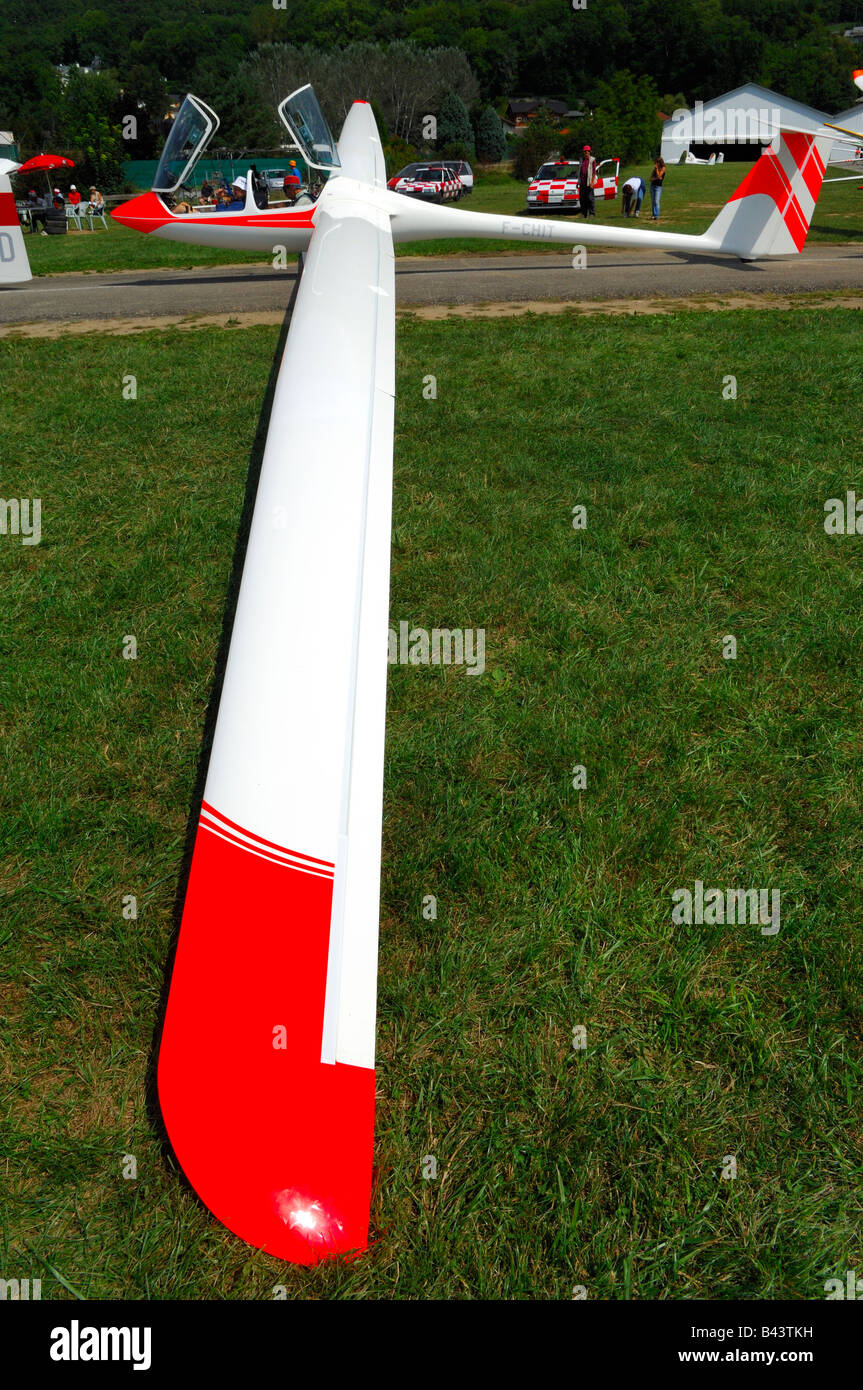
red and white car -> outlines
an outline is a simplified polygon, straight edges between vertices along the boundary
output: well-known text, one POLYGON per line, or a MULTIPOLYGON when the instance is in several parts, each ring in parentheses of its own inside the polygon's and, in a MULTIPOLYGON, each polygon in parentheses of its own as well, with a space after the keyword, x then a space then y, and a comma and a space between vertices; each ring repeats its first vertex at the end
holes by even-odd
MULTIPOLYGON (((579 204, 580 184, 579 171, 580 161, 555 161, 545 163, 530 182, 527 194, 527 205, 529 209, 557 207, 576 210, 579 204)), ((597 183, 594 190, 597 201, 617 198, 620 159, 614 158, 602 161, 596 167, 597 183)))
POLYGON ((408 165, 395 176, 388 181, 388 187, 396 192, 427 201, 435 202, 454 201, 461 197, 464 190, 460 177, 456 171, 442 163, 427 162, 408 165))

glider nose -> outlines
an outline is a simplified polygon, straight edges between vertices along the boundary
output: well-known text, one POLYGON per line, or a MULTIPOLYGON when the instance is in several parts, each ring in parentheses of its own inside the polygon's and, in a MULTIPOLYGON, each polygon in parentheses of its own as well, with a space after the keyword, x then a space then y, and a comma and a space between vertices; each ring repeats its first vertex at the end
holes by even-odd
POLYGON ((148 233, 170 221, 172 216, 159 197, 152 191, 135 197, 111 211, 111 215, 114 220, 137 231, 148 233))

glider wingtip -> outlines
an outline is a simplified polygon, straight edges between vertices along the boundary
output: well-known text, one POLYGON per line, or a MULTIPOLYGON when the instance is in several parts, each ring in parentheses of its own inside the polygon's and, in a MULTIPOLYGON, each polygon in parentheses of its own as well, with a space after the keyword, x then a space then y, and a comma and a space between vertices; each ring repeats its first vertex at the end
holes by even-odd
MULTIPOLYGON (((327 1259, 357 1257, 367 1248, 370 1211, 373 1114, 365 1103, 358 1136, 355 1125, 343 1129, 343 1107, 350 1109, 350 1095, 341 1088, 357 1081, 354 1068, 327 1068, 325 1072, 340 1083, 342 1105, 336 1104, 316 1112, 314 1090, 292 1124, 284 1127, 271 1119, 256 1136, 252 1115, 237 1113, 232 1123, 225 1113, 214 1115, 215 1093, 204 1109, 188 1094, 187 1081, 169 1056, 160 1052, 157 1080, 158 1098, 167 1135, 176 1159, 193 1191, 215 1219, 240 1239, 275 1258, 297 1265, 313 1266, 327 1259)), ((206 1077, 197 1077, 201 1090, 207 1090, 206 1077)), ((365 1077, 358 1077, 365 1091, 365 1077)))

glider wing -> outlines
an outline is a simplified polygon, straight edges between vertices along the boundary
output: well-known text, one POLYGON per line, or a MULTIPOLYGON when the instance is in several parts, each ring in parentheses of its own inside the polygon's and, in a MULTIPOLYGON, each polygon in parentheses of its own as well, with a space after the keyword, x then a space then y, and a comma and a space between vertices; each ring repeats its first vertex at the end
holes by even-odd
POLYGON ((300 1264, 367 1245, 373 1143, 374 1043, 388 611, 394 388, 394 259, 388 215, 351 197, 351 179, 337 179, 323 191, 277 382, 181 924, 160 1051, 158 1093, 171 1142, 188 1179, 219 1220, 248 1242, 300 1264))

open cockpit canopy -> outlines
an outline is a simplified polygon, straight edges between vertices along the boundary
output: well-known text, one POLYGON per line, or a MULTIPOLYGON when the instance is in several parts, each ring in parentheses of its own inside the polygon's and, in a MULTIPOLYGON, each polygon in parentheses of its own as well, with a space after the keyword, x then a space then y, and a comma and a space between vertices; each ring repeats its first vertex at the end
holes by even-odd
POLYGON ((219 126, 219 116, 199 98, 188 93, 172 125, 161 156, 152 187, 155 192, 173 193, 181 187, 219 126))
MULTIPOLYGON (((185 98, 173 122, 160 158, 152 186, 154 193, 172 195, 187 187, 193 171, 219 127, 219 117, 202 99, 190 93, 185 98)), ((336 144, 312 87, 307 84, 292 93, 279 104, 278 114, 290 137, 290 145, 295 146, 309 167, 330 174, 340 166, 336 144)))
POLYGON ((278 108, 279 116, 308 165, 319 170, 331 171, 340 166, 336 143, 316 96, 309 83, 292 93, 281 102, 278 108))

